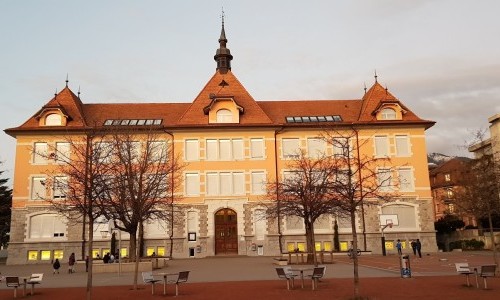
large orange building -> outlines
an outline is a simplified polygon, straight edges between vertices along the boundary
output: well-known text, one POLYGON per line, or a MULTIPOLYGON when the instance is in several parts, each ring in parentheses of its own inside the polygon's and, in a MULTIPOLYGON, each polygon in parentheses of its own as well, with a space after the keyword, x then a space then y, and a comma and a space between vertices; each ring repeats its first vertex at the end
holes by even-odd
MULTIPOLYGON (((364 142, 361 153, 374 157, 390 157, 393 175, 405 180, 398 188, 396 201, 365 208, 364 215, 358 214, 356 223, 368 250, 380 253, 381 229, 389 217, 394 219, 394 226, 384 230, 388 252, 392 251, 393 242, 399 238, 407 244, 411 239, 420 238, 426 251, 436 251, 433 207, 427 166, 425 131, 435 123, 421 119, 377 81, 357 100, 256 101, 236 77, 231 68, 232 55, 226 45, 227 41, 223 24, 215 59, 217 65, 215 73, 191 103, 157 103, 95 104, 85 103, 67 86, 19 127, 7 129, 6 133, 17 139, 13 197, 12 220, 8 264, 34 263, 48 261, 54 258, 66 258, 72 252, 83 255, 82 244, 89 234, 84 227, 73 224, 52 211, 46 200, 65 196, 44 187, 45 171, 56 166, 58 161, 40 157, 37 153, 51 147, 71 154, 70 146, 62 138, 67 135, 81 135, 92 126, 130 128, 149 126, 162 133, 166 142, 170 143, 186 165, 179 191, 180 201, 185 217, 182 224, 174 228, 173 239, 168 239, 169 233, 153 222, 145 227, 144 252, 164 255, 172 241, 174 257, 202 257, 229 253, 241 255, 279 255, 280 250, 305 249, 304 227, 288 217, 276 222, 256 217, 264 213, 259 204, 265 195, 265 184, 282 175, 296 150, 312 153, 319 151, 331 154, 336 150, 318 137, 325 128, 334 125, 340 128, 356 128, 364 142), (282 248, 278 243, 281 234, 282 248)), ((334 215, 325 217, 315 226, 316 248, 328 251, 333 249, 334 219, 338 221, 342 249, 346 250, 352 238, 349 220, 334 215)), ((94 225, 94 255, 109 251, 109 236, 101 236, 100 231, 110 230, 101 222, 94 225)), ((126 256, 128 249, 127 243, 122 242, 121 254, 126 256)), ((129 237, 124 233, 121 240, 127 241, 129 237)))

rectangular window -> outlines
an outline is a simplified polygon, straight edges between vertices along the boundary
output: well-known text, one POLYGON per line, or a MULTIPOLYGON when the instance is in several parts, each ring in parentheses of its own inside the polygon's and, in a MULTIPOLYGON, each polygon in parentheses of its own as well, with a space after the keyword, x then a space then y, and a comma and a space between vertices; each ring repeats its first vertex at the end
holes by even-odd
POLYGON ((297 244, 297 248, 299 252, 306 252, 306 244, 303 242, 298 242, 297 244))
MULTIPOLYGON (((335 137, 332 142, 334 156, 342 156, 347 157, 350 153, 348 152, 352 150, 350 147, 348 138, 340 137, 335 137)), ((350 156, 352 157, 352 153, 350 156)))
POLYGON ((189 211, 187 214, 187 224, 188 240, 191 241, 196 241, 196 234, 198 231, 198 223, 197 212, 193 211, 189 211), (194 238, 194 239, 191 238, 195 237, 194 238))
POLYGON ((36 250, 29 250, 28 253, 28 260, 30 261, 34 261, 38 260, 38 251, 36 250))
MULTIPOLYGON (((199 160, 199 141, 196 139, 185 140, 185 159, 188 161, 194 161, 199 160)), ((207 143, 208 145, 208 140, 207 143)))
POLYGON ((213 161, 218 159, 218 141, 214 139, 207 139, 206 142, 206 159, 209 160, 213 161))
POLYGON ((216 172, 206 173, 206 194, 211 196, 220 195, 243 195, 246 193, 245 184, 245 180, 244 173, 240 172, 224 172, 218 173, 216 172))
POLYGON ((302 218, 295 216, 287 216, 286 219, 286 229, 289 230, 302 230, 304 227, 304 223, 302 218))
POLYGON ((245 178, 244 173, 240 172, 235 172, 237 173, 233 173, 233 194, 236 195, 244 195, 246 191, 245 186, 245 178))
POLYGON ((413 170, 410 168, 400 168, 398 171, 399 175, 400 191, 414 191, 414 185, 413 180, 414 182, 413 175, 413 170))
POLYGON ((309 157, 320 157, 325 154, 326 150, 326 143, 323 139, 319 138, 308 138, 307 140, 308 154, 309 157))
POLYGON ((41 260, 45 260, 46 261, 51 260, 51 251, 49 250, 41 250, 40 253, 41 254, 40 257, 41 260))
POLYGON ((447 181, 447 182, 451 181, 451 175, 448 173, 444 175, 445 177, 445 181, 447 181))
POLYGON ((56 199, 62 199, 66 198, 67 193, 68 181, 67 177, 63 176, 56 176, 55 178, 54 176, 53 193, 53 198, 56 199))
POLYGON ((64 254, 63 250, 54 250, 53 253, 53 258, 55 259, 59 259, 59 260, 63 259, 64 254))
POLYGON ((66 163, 70 161, 70 143, 64 142, 57 142, 56 145, 55 162, 60 164, 66 162, 66 163))
POLYGON ((254 138, 250 140, 250 146, 251 158, 256 159, 263 159, 264 157, 264 140, 261 138, 254 138))
POLYGON ((219 158, 220 160, 227 161, 231 160, 231 140, 227 139, 223 139, 219 140, 219 158))
POLYGON ((33 163, 38 164, 45 164, 47 163, 47 159, 48 153, 47 154, 48 148, 47 143, 43 143, 39 142, 34 144, 33 157, 33 163))
POLYGON ((197 173, 189 173, 185 174, 185 191, 187 196, 198 196, 199 194, 199 189, 200 185, 199 174, 197 173))
POLYGON ((156 257, 155 247, 147 247, 146 250, 146 256, 151 256, 155 255, 156 257))
POLYGON ((100 141, 100 142, 95 143, 93 148, 94 154, 95 155, 92 157, 96 157, 99 162, 102 163, 106 164, 111 162, 113 155, 113 143, 109 142, 100 141))
POLYGON ((323 242, 323 250, 326 251, 333 251, 332 242, 328 241, 324 241, 326 242, 323 242))
POLYGON ((290 252, 295 252, 296 246, 295 248, 295 243, 293 242, 288 242, 287 245, 287 251, 290 252))
POLYGON ((410 138, 406 135, 396 135, 395 137, 396 151, 397 156, 404 157, 410 156, 409 139, 410 138))
POLYGON ((300 154, 300 141, 297 137, 292 139, 282 139, 282 150, 283 158, 287 159, 298 158, 300 154))
POLYGON ((244 148, 242 139, 219 139, 221 140, 213 139, 207 139, 206 142, 207 147, 206 150, 206 160, 220 160, 224 161, 239 160, 243 160, 244 156, 244 148))
POLYGON ((209 195, 218 195, 218 173, 207 173, 206 176, 206 194, 209 195))
POLYGON ((244 156, 244 149, 243 140, 241 139, 233 139, 232 141, 232 145, 233 159, 236 160, 243 160, 244 156))
POLYGON ((100 258, 101 254, 100 249, 93 249, 92 252, 92 257, 95 259, 100 258))
POLYGON ((252 183, 251 189, 251 193, 255 195, 261 195, 266 194, 266 182, 265 173, 263 172, 252 172, 251 177, 251 185, 252 183))
POLYGON ((165 247, 161 246, 157 247, 157 256, 161 256, 161 257, 165 256, 165 247))
POLYGON ((266 217, 265 210, 263 209, 256 209, 254 212, 254 216, 255 236, 256 240, 264 240, 265 235, 266 231, 266 217))
POLYGON ((46 195, 46 191, 45 184, 46 180, 45 177, 34 177, 32 178, 31 187, 31 199, 34 200, 38 200, 45 199, 46 195))
POLYGON ((153 141, 148 143, 149 161, 152 162, 165 162, 167 159, 167 142, 165 141, 153 141))
POLYGON ((376 178, 377 176, 377 182, 379 186, 379 190, 382 191, 386 192, 391 190, 392 184, 392 182, 391 184, 392 178, 391 169, 390 169, 381 168, 377 170, 376 178))
POLYGON ((388 141, 388 137, 386 136, 376 136, 374 137, 375 145, 375 156, 378 157, 384 157, 389 156, 389 150, 388 141))

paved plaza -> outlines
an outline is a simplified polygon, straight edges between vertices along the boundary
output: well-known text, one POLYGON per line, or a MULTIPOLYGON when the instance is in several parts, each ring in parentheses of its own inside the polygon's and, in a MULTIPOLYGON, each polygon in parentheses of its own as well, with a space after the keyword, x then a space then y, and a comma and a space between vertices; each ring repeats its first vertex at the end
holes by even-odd
MULTIPOLYGON (((185 270, 191 271, 188 283, 180 286, 181 296, 187 299, 303 299, 327 298, 332 299, 349 299, 353 294, 353 269, 351 260, 346 256, 334 256, 334 264, 327 264, 326 274, 317 291, 311 291, 311 282, 307 279, 303 290, 297 282, 295 290, 287 291, 285 282, 277 280, 273 257, 218 257, 198 259, 183 259, 168 261, 168 267, 154 271, 174 273, 185 270)), ((489 278, 487 291, 482 289, 482 279, 480 289, 464 287, 465 278, 456 274, 455 262, 467 262, 472 266, 476 266, 494 263, 491 252, 458 252, 456 253, 433 253, 420 258, 410 255, 412 278, 402 279, 400 275, 399 258, 394 255, 385 256, 375 255, 361 255, 360 260, 361 294, 372 299, 392 299, 399 294, 405 299, 457 299, 500 299, 500 278, 489 278)), ((43 284, 36 287, 34 299, 84 299, 87 274, 80 264, 75 274, 67 274, 67 264, 62 265, 60 274, 52 274, 51 265, 0 266, 0 272, 4 275, 26 276, 32 273, 44 273, 43 284)), ((156 287, 156 295, 151 295, 150 287, 142 285, 142 278, 139 278, 141 291, 130 291, 133 280, 133 273, 103 273, 94 275, 94 299, 117 299, 156 298, 163 297, 161 284, 156 287)), ((0 299, 13 299, 13 291, 2 282, 0 286, 0 299)), ((174 286, 168 285, 168 295, 172 295, 174 286)))

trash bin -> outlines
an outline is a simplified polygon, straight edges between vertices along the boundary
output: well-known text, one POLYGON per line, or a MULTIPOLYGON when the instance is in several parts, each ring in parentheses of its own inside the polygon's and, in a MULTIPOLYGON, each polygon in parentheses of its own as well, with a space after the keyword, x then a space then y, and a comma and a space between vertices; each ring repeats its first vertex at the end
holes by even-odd
POLYGON ((409 255, 402 255, 400 259, 400 266, 401 274, 401 278, 411 278, 411 273, 410 260, 409 255))

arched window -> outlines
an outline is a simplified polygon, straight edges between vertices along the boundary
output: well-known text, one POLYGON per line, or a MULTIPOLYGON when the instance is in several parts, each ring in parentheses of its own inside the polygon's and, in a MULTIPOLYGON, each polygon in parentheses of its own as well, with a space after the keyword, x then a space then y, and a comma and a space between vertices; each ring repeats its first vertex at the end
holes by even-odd
POLYGON ((45 123, 46 126, 58 126, 62 125, 62 119, 61 115, 53 113, 46 116, 45 123))
POLYGON ((221 109, 217 111, 217 123, 233 123, 233 116, 231 111, 226 109, 221 109))
POLYGON ((382 110, 380 114, 382 120, 395 120, 396 118, 396 113, 394 109, 388 108, 386 108, 382 110))
POLYGON ((65 236, 66 230, 66 223, 64 222, 64 218, 55 214, 41 214, 30 217, 29 227, 29 238, 34 239, 45 239, 60 238, 65 236))

